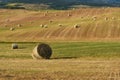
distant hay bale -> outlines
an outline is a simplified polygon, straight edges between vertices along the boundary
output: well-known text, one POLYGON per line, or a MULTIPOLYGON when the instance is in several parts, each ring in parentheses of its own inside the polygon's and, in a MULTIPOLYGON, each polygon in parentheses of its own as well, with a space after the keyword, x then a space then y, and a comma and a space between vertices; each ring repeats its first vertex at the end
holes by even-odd
POLYGON ((75 8, 71 9, 74 10, 75 10, 75 8))
POLYGON ((42 24, 39 26, 43 28, 45 26, 42 24))
POLYGON ((97 18, 98 17, 94 16, 91 18, 95 21, 97 18))
POLYGON ((44 28, 48 28, 48 26, 46 25, 44 25, 44 28))
POLYGON ((113 20, 115 20, 115 17, 110 18, 113 20))
POLYGON ((105 17, 106 22, 108 19, 108 17, 105 17))
POLYGON ((20 27, 23 25, 19 24, 16 26, 20 27))
POLYGON ((75 26, 74 24, 74 28, 80 28, 80 25, 76 24, 75 26))
POLYGON ((68 14, 68 17, 73 16, 70 14, 68 14))
POLYGON ((46 59, 50 59, 51 55, 52 55, 52 51, 51 47, 47 44, 42 43, 42 44, 37 45, 33 50, 33 54, 32 55, 33 59, 42 59, 40 58, 46 59))
POLYGON ((12 49, 18 49, 18 45, 14 43, 12 45, 12 49))
POLYGON ((11 27, 10 30, 11 31, 15 30, 16 29, 11 27))
POLYGON ((64 26, 62 24, 58 24, 59 28, 60 27, 64 26))

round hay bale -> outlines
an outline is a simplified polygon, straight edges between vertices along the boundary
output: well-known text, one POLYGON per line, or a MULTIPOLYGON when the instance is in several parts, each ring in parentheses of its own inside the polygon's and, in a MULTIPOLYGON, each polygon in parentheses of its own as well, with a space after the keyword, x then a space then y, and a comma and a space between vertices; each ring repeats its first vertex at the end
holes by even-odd
POLYGON ((48 28, 48 26, 46 25, 44 25, 44 28, 48 28))
POLYGON ((14 43, 12 45, 12 49, 18 49, 18 45, 14 43))
POLYGON ((115 20, 115 17, 110 18, 113 20, 115 20))
POLYGON ((74 28, 80 28, 80 25, 76 24, 75 26, 74 24, 74 28))
POLYGON ((42 24, 39 26, 43 28, 45 26, 42 24))
POLYGON ((10 28, 10 32, 11 31, 15 30, 15 28, 10 28))
POLYGON ((74 10, 75 10, 75 8, 71 9, 74 10))
POLYGON ((42 43, 42 44, 37 45, 33 50, 33 54, 32 55, 33 59, 42 59, 40 58, 46 59, 50 59, 51 55, 52 55, 52 51, 51 47, 47 44, 42 43))
POLYGON ((105 17, 105 21, 109 20, 108 19, 108 17, 105 17))
POLYGON ((20 27, 23 25, 19 24, 16 26, 20 27))
POLYGON ((94 16, 91 18, 95 21, 97 18, 98 17, 94 16))
POLYGON ((68 17, 73 16, 70 14, 68 14, 68 17))
POLYGON ((59 28, 60 27, 64 26, 62 24, 58 24, 59 28))

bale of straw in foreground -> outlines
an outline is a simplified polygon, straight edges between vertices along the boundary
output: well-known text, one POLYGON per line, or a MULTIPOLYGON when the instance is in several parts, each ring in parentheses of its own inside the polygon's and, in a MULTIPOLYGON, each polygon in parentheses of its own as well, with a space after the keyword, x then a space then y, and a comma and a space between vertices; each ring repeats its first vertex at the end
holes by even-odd
POLYGON ((12 49, 18 49, 18 45, 14 43, 12 45, 12 49))
POLYGON ((40 58, 46 59, 50 59, 51 55, 52 55, 52 51, 51 47, 47 44, 42 43, 42 44, 37 45, 33 50, 33 54, 32 55, 33 59, 42 59, 40 58))

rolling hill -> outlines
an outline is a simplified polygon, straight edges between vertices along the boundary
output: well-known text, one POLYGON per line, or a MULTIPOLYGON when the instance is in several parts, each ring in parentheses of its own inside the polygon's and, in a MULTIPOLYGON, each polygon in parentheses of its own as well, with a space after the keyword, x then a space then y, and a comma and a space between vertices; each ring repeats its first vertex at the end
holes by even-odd
POLYGON ((106 7, 110 6, 108 7, 113 6, 111 7, 115 6, 113 7, 118 6, 116 7, 120 6, 120 0, 0 0, 1 8, 10 8, 14 9, 15 8, 30 9, 38 10, 41 9, 67 9, 71 8, 84 7, 97 7, 95 6, 99 7, 104 6, 104 7, 108 6, 106 7))
POLYGON ((120 8, 79 8, 81 9, 71 10, 42 10, 38 11, 20 10, 11 10, 1 9, 0 12, 0 41, 21 41, 25 42, 34 41, 72 41, 102 41, 100 40, 107 41, 119 41, 120 39, 120 8))

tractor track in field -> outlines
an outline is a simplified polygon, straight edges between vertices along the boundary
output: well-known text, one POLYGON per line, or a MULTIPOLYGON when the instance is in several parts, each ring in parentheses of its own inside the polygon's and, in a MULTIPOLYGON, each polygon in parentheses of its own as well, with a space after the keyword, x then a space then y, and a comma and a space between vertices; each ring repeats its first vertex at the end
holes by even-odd
POLYGON ((29 41, 35 40, 33 41, 46 40, 55 40, 53 39, 60 40, 70 40, 77 41, 82 39, 83 40, 105 39, 114 40, 120 39, 120 24, 119 22, 120 18, 119 14, 120 10, 119 8, 91 8, 86 8, 82 9, 72 10, 62 11, 58 11, 54 12, 50 11, 40 11, 42 12, 36 11, 18 10, 2 10, 1 9, 0 14, 2 18, 0 21, 0 29, 2 29, 6 32, 1 31, 3 32, 0 34, 1 38, 1 40, 6 38, 7 41, 7 38, 11 39, 12 41, 16 40, 21 41, 25 40, 27 41, 31 40, 29 41), (76 24, 80 24, 80 27, 78 28, 71 26, 76 24), (15 30, 13 31, 9 31, 8 29, 12 28, 10 27, 15 27, 15 30), (48 27, 40 27, 40 25, 45 25, 48 27), (23 26, 19 27, 18 28, 18 24, 20 24, 23 26), (94 21, 93 17, 96 18, 94 21), (8 27, 5 27, 6 26, 8 27))

